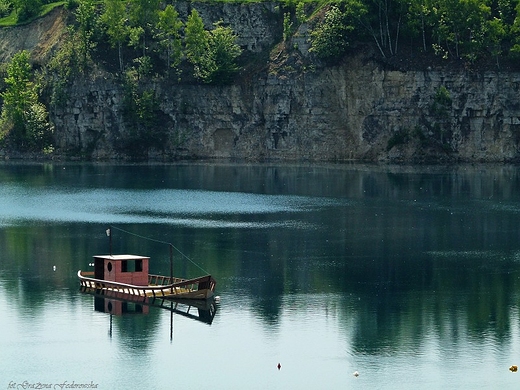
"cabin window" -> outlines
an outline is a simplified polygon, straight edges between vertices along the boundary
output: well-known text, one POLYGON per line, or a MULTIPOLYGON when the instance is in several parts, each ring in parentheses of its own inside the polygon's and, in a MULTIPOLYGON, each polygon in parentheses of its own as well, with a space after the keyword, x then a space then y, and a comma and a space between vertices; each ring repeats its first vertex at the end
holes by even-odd
POLYGON ((121 271, 124 272, 142 272, 143 270, 143 265, 142 260, 123 260, 121 265, 122 265, 121 271))
POLYGON ((112 263, 110 262, 108 262, 107 266, 108 272, 111 272, 112 270, 112 263))

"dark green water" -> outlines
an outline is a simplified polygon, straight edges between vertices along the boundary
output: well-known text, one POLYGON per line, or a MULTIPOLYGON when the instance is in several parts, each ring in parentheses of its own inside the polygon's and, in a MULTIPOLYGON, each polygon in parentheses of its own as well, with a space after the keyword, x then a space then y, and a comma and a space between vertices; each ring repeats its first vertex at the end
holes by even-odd
POLYGON ((61 388, 74 383, 105 389, 189 389, 207 385, 214 389, 292 389, 343 388, 365 389, 516 388, 520 377, 507 369, 520 361, 520 171, 517 167, 481 166, 405 168, 346 165, 253 165, 193 164, 163 165, 7 164, 0 165, 0 388, 27 388, 38 384, 61 388), (144 312, 113 315, 103 312, 103 304, 80 292, 76 274, 79 269, 88 269, 93 255, 109 252, 105 229, 114 224, 113 252, 149 255, 152 273, 169 274, 169 250, 162 242, 171 242, 184 254, 175 256, 174 274, 191 278, 206 272, 215 275, 220 303, 211 324, 150 306, 144 312))

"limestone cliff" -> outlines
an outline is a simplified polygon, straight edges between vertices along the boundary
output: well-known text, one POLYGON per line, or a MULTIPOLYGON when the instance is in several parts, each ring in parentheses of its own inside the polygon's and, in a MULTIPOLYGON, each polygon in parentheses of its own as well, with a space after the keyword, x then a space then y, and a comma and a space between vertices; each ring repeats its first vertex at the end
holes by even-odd
MULTIPOLYGON (((440 66, 421 70, 396 70, 377 62, 373 55, 363 49, 354 50, 341 64, 333 67, 315 66, 309 55, 307 41, 309 26, 303 25, 290 43, 280 46, 282 16, 278 6, 270 3, 231 5, 202 3, 196 7, 205 21, 211 22, 221 20, 229 24, 240 37, 240 44, 249 55, 267 53, 261 63, 241 74, 233 85, 221 86, 149 82, 160 102, 160 122, 169 137, 162 148, 149 149, 148 158, 166 159, 185 158, 220 158, 336 161, 351 160, 415 162, 454 161, 516 161, 520 155, 520 73, 491 71, 449 70, 440 66), (449 100, 439 101, 439 91, 447 92, 449 100)), ((122 87, 114 76, 99 69, 83 79, 78 79, 68 88, 66 105, 50 112, 56 128, 56 146, 59 153, 97 159, 130 157, 122 154, 120 145, 127 132, 123 115, 122 87)), ((180 15, 187 15, 192 3, 178 3, 180 15)), ((56 19, 59 12, 47 17, 56 19)))

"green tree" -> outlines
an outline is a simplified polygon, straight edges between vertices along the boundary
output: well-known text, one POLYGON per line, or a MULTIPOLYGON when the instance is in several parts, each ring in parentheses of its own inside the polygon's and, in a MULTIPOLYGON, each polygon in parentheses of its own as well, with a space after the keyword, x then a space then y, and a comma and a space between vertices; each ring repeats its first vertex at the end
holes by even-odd
POLYGON ((518 2, 517 0, 498 0, 495 2, 491 2, 490 6, 491 8, 491 13, 492 17, 497 18, 501 20, 504 26, 512 26, 514 22, 516 15, 515 7, 517 6, 518 2))
POLYGON ((27 21, 29 19, 39 14, 42 4, 42 0, 13 0, 13 6, 17 13, 17 17, 19 22, 27 21))
POLYGON ((105 0, 103 12, 100 17, 101 22, 104 26, 109 39, 109 43, 113 47, 117 46, 118 50, 119 67, 121 72, 123 72, 124 68, 122 49, 122 45, 128 38, 130 32, 126 22, 127 19, 125 3, 120 0, 105 0))
POLYGON ((159 19, 157 24, 155 37, 159 40, 159 44, 166 50, 166 55, 168 70, 171 67, 175 67, 180 63, 182 56, 182 47, 181 34, 180 34, 183 24, 179 17, 178 13, 172 5, 167 5, 163 11, 159 11, 159 19))
POLYGON ((486 41, 488 45, 489 50, 496 60, 497 67, 499 67, 499 57, 502 53, 501 43, 507 34, 506 29, 502 20, 497 18, 492 18, 494 19, 488 21, 486 27, 486 41))
POLYGON ((67 32, 64 36, 63 43, 59 50, 52 57, 45 69, 47 73, 47 81, 51 88, 51 103, 54 107, 63 105, 66 100, 66 91, 71 82, 73 76, 80 72, 79 67, 77 44, 77 37, 72 26, 68 26, 67 32))
POLYGON ((516 16, 511 27, 512 42, 512 46, 510 50, 511 54, 516 58, 520 58, 520 2, 518 2, 516 8, 515 7, 516 15, 516 16))
POLYGON ((137 80, 141 79, 151 74, 153 68, 151 58, 148 56, 143 56, 136 58, 132 61, 137 65, 133 68, 137 73, 136 72, 137 77, 137 80))
POLYGON ((407 23, 408 27, 412 32, 419 33, 421 37, 422 49, 425 53, 428 50, 427 43, 429 37, 428 33, 431 23, 432 10, 429 3, 429 0, 411 0, 409 4, 407 23))
POLYGON ((293 24, 291 20, 291 16, 290 12, 285 12, 283 16, 283 38, 284 42, 287 42, 292 35, 293 31, 293 24))
POLYGON ((2 111, 2 118, 12 122, 17 129, 22 128, 24 120, 24 114, 30 105, 37 101, 37 88, 31 80, 32 76, 32 68, 29 61, 30 56, 28 51, 22 51, 14 55, 7 67, 7 75, 4 80, 7 87, 2 96, 4 103, 2 111))
MULTIPOLYGON (((350 40, 358 24, 369 23, 363 18, 367 11, 363 4, 357 0, 348 0, 339 6, 333 5, 327 10, 323 19, 311 32, 311 37, 310 41, 311 45, 310 51, 315 53, 317 57, 322 59, 327 62, 335 61, 345 53, 350 44, 350 40)), ((384 53, 381 48, 382 55, 384 53)))
POLYGON ((305 3, 300 1, 300 2, 297 3, 296 8, 296 17, 298 24, 300 24, 304 23, 307 18, 305 10, 305 3))
POLYGON ((79 50, 80 66, 83 71, 87 68, 88 64, 91 60, 91 53, 96 45, 92 38, 97 24, 97 20, 95 12, 96 10, 94 0, 82 0, 75 12, 76 19, 78 23, 77 31, 79 44, 79 50))
POLYGON ((490 7, 486 4, 487 0, 439 0, 432 6, 436 14, 437 26, 433 29, 437 37, 438 44, 445 47, 448 52, 455 58, 460 58, 464 54, 472 54, 481 49, 484 43, 483 39, 486 23, 490 14, 490 7))
POLYGON ((35 102, 29 106, 25 116, 26 121, 25 126, 27 140, 29 149, 47 152, 52 150, 52 136, 55 129, 49 121, 49 115, 45 106, 45 105, 39 102, 35 102))
POLYGON ((239 69, 236 61, 242 52, 240 46, 236 43, 237 37, 231 28, 222 26, 221 23, 215 23, 216 28, 209 33, 209 50, 204 54, 202 65, 199 69, 198 75, 204 82, 209 83, 224 84, 230 82, 233 76, 239 69))
MULTIPOLYGON (((137 48, 140 44, 141 39, 144 35, 145 33, 144 29, 140 26, 135 26, 137 27, 130 27, 129 30, 129 42, 130 46, 135 47, 137 48)), ((146 51, 143 47, 143 56, 146 56, 146 51)))
POLYGON ((371 35, 375 42, 383 57, 391 55, 397 54, 398 45, 401 28, 405 16, 407 12, 408 2, 404 0, 367 0, 363 1, 353 0, 348 0, 346 9, 351 16, 358 20, 359 24, 371 35))
POLYGON ((7 74, 4 80, 6 85, 6 89, 1 95, 3 99, 2 116, 2 138, 8 138, 17 147, 22 150, 42 150, 50 145, 52 132, 52 128, 47 119, 48 115, 44 106, 38 102, 38 86, 32 80, 33 74, 31 65, 29 61, 30 56, 28 51, 22 51, 15 54, 7 67, 7 74))
POLYGON ((156 26, 158 19, 158 15, 160 0, 129 0, 129 19, 132 28, 138 28, 142 29, 142 33, 139 38, 142 39, 142 57, 146 56, 147 44, 147 38, 151 33, 153 27, 156 26))
POLYGON ((193 64, 196 72, 200 66, 205 56, 209 49, 209 34, 204 28, 204 24, 196 9, 192 9, 191 14, 188 16, 185 29, 185 46, 186 56, 189 62, 193 64))
POLYGON ((4 17, 10 14, 11 11, 13 6, 12 2, 9 0, 0 0, 0 17, 4 17))
POLYGON ((336 6, 331 6, 325 15, 324 19, 316 28, 312 30, 310 39, 311 45, 310 51, 315 53, 317 57, 327 61, 335 60, 344 54, 349 44, 348 38, 349 34, 354 28, 348 21, 348 15, 336 6))
POLYGON ((439 117, 447 117, 451 109, 452 103, 452 99, 449 90, 443 85, 437 89, 431 109, 433 114, 439 117))

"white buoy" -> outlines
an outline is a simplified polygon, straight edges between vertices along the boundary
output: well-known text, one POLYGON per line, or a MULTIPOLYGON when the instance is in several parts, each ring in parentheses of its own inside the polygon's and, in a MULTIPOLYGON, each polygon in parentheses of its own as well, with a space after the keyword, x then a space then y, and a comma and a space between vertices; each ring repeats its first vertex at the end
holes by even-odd
POLYGON ((56 266, 54 264, 53 269, 53 271, 56 271, 56 266))
POLYGON ((215 303, 220 303, 220 296, 216 296, 214 300, 215 300, 215 303))
POLYGON ((359 372, 357 371, 356 371, 352 374, 356 377, 360 376, 359 375, 359 372))

